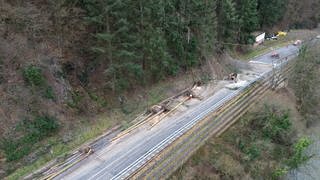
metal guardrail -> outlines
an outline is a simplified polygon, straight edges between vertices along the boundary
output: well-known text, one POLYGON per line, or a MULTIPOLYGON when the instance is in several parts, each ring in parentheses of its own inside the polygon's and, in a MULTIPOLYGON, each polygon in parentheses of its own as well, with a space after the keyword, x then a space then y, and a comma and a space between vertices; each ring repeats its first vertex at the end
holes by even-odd
MULTIPOLYGON (((150 176, 150 170, 154 172, 153 177, 162 177, 171 173, 166 173, 176 166, 170 163, 170 159, 174 159, 174 162, 180 163, 184 161, 184 158, 189 157, 188 154, 191 152, 196 150, 198 146, 202 144, 206 139, 210 138, 211 134, 217 132, 215 129, 228 125, 228 124, 233 117, 239 115, 249 105, 252 100, 253 94, 251 90, 245 94, 245 98, 241 98, 242 100, 233 107, 237 108, 229 107, 228 109, 224 109, 219 116, 215 117, 215 116, 211 117, 209 116, 204 124, 199 125, 196 129, 194 129, 192 134, 187 137, 181 142, 176 146, 177 150, 167 150, 169 156, 174 156, 174 158, 171 158, 167 156, 163 156, 162 155, 163 159, 159 161, 166 161, 160 164, 158 163, 151 168, 148 168, 149 172, 143 174, 150 176), (161 172, 161 176, 158 176, 159 172, 161 172), (174 155, 177 154, 177 156, 174 155)), ((260 90, 267 90, 269 86, 259 86, 262 87, 260 90)))
MULTIPOLYGON (((138 178, 137 177, 141 178, 141 176, 137 176, 138 173, 143 174, 141 172, 143 168, 148 166, 148 165, 155 157, 159 157, 159 155, 171 146, 174 146, 174 141, 175 141, 184 136, 193 128, 197 126, 205 118, 209 115, 213 113, 217 110, 228 104, 233 99, 247 90, 253 87, 259 90, 258 87, 263 87, 262 85, 255 87, 253 86, 259 83, 270 84, 269 80, 270 81, 273 76, 275 72, 280 73, 284 69, 283 67, 287 66, 289 62, 289 58, 298 55, 295 53, 282 58, 283 62, 276 66, 275 66, 273 71, 270 71, 263 74, 258 78, 250 82, 248 86, 240 88, 221 100, 213 106, 205 111, 201 113, 195 118, 187 124, 179 129, 150 150, 126 168, 124 169, 112 178, 113 179, 138 178)), ((197 141, 194 135, 193 140, 194 141, 190 140, 189 151, 194 151, 198 148, 198 143, 203 142, 203 138, 197 141), (192 146, 192 141, 194 145, 197 144, 197 146, 192 146), (190 150, 190 147, 193 147, 193 150, 190 150)), ((207 128, 200 128, 196 131, 199 137, 203 131, 209 132, 209 128, 213 126, 207 126, 206 124, 207 128)), ((247 98, 251 98, 250 102, 255 100, 252 96, 247 96, 247 98)), ((272 86, 267 86, 263 90, 265 91, 272 86)), ((178 160, 177 163, 185 162, 182 160, 178 160)), ((178 148, 176 151, 180 152, 182 148, 178 148)), ((156 178, 162 178, 164 174, 161 175, 156 178)), ((181 156, 186 159, 190 156, 181 156)), ((205 139, 209 138, 207 134, 204 138, 205 139)), ((148 170, 149 171, 153 169, 154 172, 155 168, 154 166, 153 168, 148 170)), ((174 167, 172 167, 170 171, 173 171, 174 167)), ((159 169, 160 165, 155 169, 159 169)), ((187 139, 191 139, 193 138, 188 137, 187 139)), ((189 144, 185 142, 184 142, 183 144, 189 144)), ((253 90, 251 93, 255 93, 253 90)), ((241 113, 244 109, 239 112, 241 113)), ((165 175, 170 174, 169 172, 165 175)), ((247 101, 243 103, 248 103, 247 101)), ((164 159, 169 159, 168 157, 164 159)))
MULTIPOLYGON (((270 87, 270 83, 269 86, 260 86, 259 91, 249 92, 255 95, 245 97, 247 98, 241 102, 242 103, 237 105, 235 109, 229 111, 226 115, 218 117, 212 117, 207 121, 212 123, 210 124, 206 124, 195 130, 194 129, 194 133, 198 134, 197 137, 201 136, 202 137, 197 144, 197 139, 191 138, 191 136, 186 138, 183 142, 178 145, 174 145, 178 148, 169 151, 167 156, 163 156, 161 160, 158 159, 159 162, 164 161, 168 161, 173 162, 177 165, 175 165, 168 167, 167 166, 168 163, 163 166, 157 163, 157 164, 153 166, 148 168, 148 176, 149 178, 151 173, 155 175, 151 177, 162 178, 169 175, 175 168, 180 166, 187 158, 205 142, 211 136, 215 133, 219 133, 219 131, 213 131, 215 127, 219 127, 231 125, 236 119, 235 118, 241 116, 249 107, 251 103, 255 101, 254 97, 256 96, 261 97, 270 87), (176 152, 181 151, 181 149, 185 149, 187 152, 182 155, 180 160, 176 155, 175 157, 176 152), (158 170, 159 166, 165 168, 167 171, 162 172, 163 170, 158 170), (160 171, 162 175, 157 175, 160 171), (212 131, 214 132, 211 135, 210 132, 212 131), (229 115, 234 114, 234 117, 229 115), (171 159, 170 156, 175 156, 171 159), (212 121, 213 118, 216 121, 212 121), (189 153, 190 155, 186 155, 189 153), (153 173, 149 172, 152 171, 153 173)), ((138 175, 130 176, 131 179, 133 177, 145 178, 147 173, 142 173, 145 175, 138 175)), ((226 113, 226 111, 223 112, 226 113)))
MULTIPOLYGON (((205 141, 215 133, 220 134, 236 121, 249 107, 249 103, 254 103, 257 99, 261 98, 266 91, 270 88, 270 79, 274 84, 274 77, 278 78, 277 83, 281 83, 286 79, 281 76, 290 72, 292 68, 288 65, 290 57, 297 56, 298 53, 294 53, 280 59, 283 59, 287 60, 274 67, 273 71, 267 72, 263 74, 258 78, 252 81, 245 87, 240 88, 221 100, 213 106, 200 114, 190 122, 165 139, 133 163, 113 177, 112 179, 119 179, 143 177, 158 177, 158 178, 167 176, 171 173, 192 155, 192 152, 196 151, 205 141), (172 157, 168 156, 164 156, 164 152, 171 152, 175 151, 181 154, 174 157, 174 153, 169 153, 172 157), (216 126, 224 126, 220 132, 216 130, 210 133, 210 130, 216 126), (179 146, 175 143, 184 138, 183 145, 179 146), (151 168, 147 169, 151 164, 157 164, 151 168), (193 128, 197 128, 196 131, 191 132, 193 128), (241 109, 239 105, 245 105, 241 109), (287 69, 282 67, 288 66, 287 69), (277 73, 279 77, 275 77, 277 73), (220 112, 220 116, 216 114, 220 112), (216 119, 213 122, 212 119, 216 119)), ((302 44, 311 44, 314 39, 309 39, 302 44)), ((46 177, 52 178, 58 174, 54 173, 54 176, 51 174, 46 177)), ((80 156, 73 156, 68 159, 76 159, 80 156)))

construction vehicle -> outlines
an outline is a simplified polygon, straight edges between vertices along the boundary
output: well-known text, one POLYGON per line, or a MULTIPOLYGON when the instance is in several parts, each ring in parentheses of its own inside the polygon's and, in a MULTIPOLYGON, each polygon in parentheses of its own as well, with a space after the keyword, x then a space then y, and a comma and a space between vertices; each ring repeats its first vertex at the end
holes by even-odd
POLYGON ((287 32, 279 31, 277 34, 278 37, 282 37, 287 36, 287 32))

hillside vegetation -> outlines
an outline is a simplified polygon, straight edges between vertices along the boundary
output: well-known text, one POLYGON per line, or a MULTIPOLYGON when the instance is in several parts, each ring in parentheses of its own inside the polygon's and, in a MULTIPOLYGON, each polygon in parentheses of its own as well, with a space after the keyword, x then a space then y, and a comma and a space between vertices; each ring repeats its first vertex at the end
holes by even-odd
MULTIPOLYGON (((199 80, 208 79, 209 72, 203 71, 204 65, 213 64, 220 73, 223 62, 220 58, 226 48, 243 53, 253 42, 252 32, 259 30, 274 31, 292 28, 314 28, 319 21, 319 1, 312 0, 305 3, 295 0, 280 1, 246 0, 216 0, 212 1, 202 0, 152 0, 148 1, 120 0, 32 0, 28 1, 18 0, 0 0, 0 178, 4 177, 27 164, 41 164, 76 147, 85 141, 116 125, 128 126, 131 118, 149 106, 182 89, 199 80), (297 15, 297 8, 302 10, 297 15)), ((23 169, 22 175, 29 170, 23 169)))
MULTIPOLYGON (((315 42, 303 47, 300 51, 300 54, 296 61, 292 72, 289 77, 289 86, 276 91, 269 92, 265 98, 257 104, 257 106, 243 116, 236 125, 231 128, 219 138, 212 138, 183 166, 175 172, 171 179, 282 179, 287 173, 300 167, 304 167, 303 172, 307 178, 313 179, 314 178, 308 170, 319 171, 318 167, 311 168, 308 162, 311 158, 318 160, 319 157, 312 154, 308 154, 308 147, 314 142, 310 139, 315 136, 317 142, 319 137, 320 121, 319 105, 320 101, 319 80, 320 70, 319 53, 320 41, 315 42)), ((295 177, 293 172, 291 178, 295 177)))

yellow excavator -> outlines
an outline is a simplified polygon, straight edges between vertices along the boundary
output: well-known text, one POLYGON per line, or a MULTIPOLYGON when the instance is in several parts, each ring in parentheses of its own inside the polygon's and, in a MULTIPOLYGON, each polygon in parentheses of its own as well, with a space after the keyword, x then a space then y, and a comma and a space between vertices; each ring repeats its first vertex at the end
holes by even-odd
POLYGON ((277 34, 278 37, 283 37, 287 36, 287 32, 279 31, 277 34))

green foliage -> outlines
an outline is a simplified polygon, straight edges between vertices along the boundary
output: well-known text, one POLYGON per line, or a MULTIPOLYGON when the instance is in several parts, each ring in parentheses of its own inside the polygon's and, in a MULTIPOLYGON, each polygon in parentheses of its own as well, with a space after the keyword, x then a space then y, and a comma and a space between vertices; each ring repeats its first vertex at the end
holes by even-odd
POLYGON ((222 0, 214 1, 200 0, 196 1, 192 0, 185 1, 175 0, 151 0, 146 2, 130 0, 126 1, 110 0, 69 0, 68 2, 79 6, 84 9, 87 13, 86 19, 93 31, 91 42, 91 49, 96 59, 109 65, 105 71, 106 86, 114 92, 124 91, 137 85, 144 85, 149 82, 153 82, 161 80, 170 75, 176 75, 200 64, 201 60, 211 56, 219 41, 223 42, 252 44, 255 38, 251 35, 259 26, 259 22, 263 23, 266 18, 266 25, 272 24, 282 17, 282 13, 272 13, 272 17, 268 17, 269 9, 276 11, 282 7, 282 1, 276 1, 275 7, 265 1, 259 0, 222 0))
POLYGON ((49 86, 45 89, 44 96, 45 98, 54 100, 55 98, 54 92, 51 86, 49 86))
POLYGON ((289 135, 292 125, 291 121, 290 123, 289 113, 288 111, 284 111, 279 107, 275 106, 265 105, 263 111, 257 113, 251 125, 253 128, 257 128, 260 129, 259 133, 261 133, 264 138, 270 139, 274 141, 275 142, 285 142, 288 135, 289 135))
POLYGON ((220 41, 227 42, 236 42, 236 40, 238 29, 237 29, 239 25, 238 20, 238 13, 236 9, 236 3, 232 0, 220 0, 218 6, 217 10, 218 20, 218 38, 220 41))
POLYGON ((53 133, 57 131, 59 126, 56 119, 52 117, 46 115, 44 116, 39 116, 33 119, 32 121, 28 120, 23 120, 21 124, 19 124, 13 134, 23 134, 23 136, 17 138, 12 136, 13 137, 5 138, 1 139, 0 144, 0 148, 4 153, 7 161, 14 161, 22 158, 30 153, 34 149, 34 144, 40 141, 44 138, 49 136, 53 133))
POLYGON ((20 141, 14 141, 13 139, 9 139, 5 138, 7 139, 2 139, 0 143, 0 147, 1 149, 4 153, 7 161, 12 161, 20 159, 31 152, 31 149, 29 145, 21 146, 22 142, 20 141))
POLYGON ((238 4, 239 8, 239 25, 240 33, 238 39, 239 37, 239 42, 247 44, 253 44, 254 42, 254 37, 250 34, 253 32, 256 30, 257 30, 259 23, 257 7, 258 7, 258 3, 257 0, 240 0, 240 3, 238 4))
POLYGON ((54 100, 55 97, 53 89, 51 86, 47 85, 47 82, 44 76, 43 76, 41 68, 33 65, 30 65, 25 68, 24 67, 23 74, 22 72, 24 78, 28 85, 33 87, 32 90, 36 90, 35 89, 41 93, 44 98, 50 99, 54 100))
POLYGON ((286 10, 287 2, 287 0, 258 0, 258 10, 260 25, 262 27, 266 26, 267 27, 271 27, 277 23, 283 16, 286 10))
MULTIPOLYGON (((253 161, 261 162, 265 159, 272 160, 278 162, 280 167, 282 167, 282 160, 288 158, 290 154, 289 154, 291 142, 290 137, 291 137, 292 125, 290 121, 289 112, 288 110, 285 110, 281 107, 273 105, 264 105, 256 111, 250 113, 245 116, 241 121, 241 126, 236 130, 240 132, 237 132, 232 139, 235 139, 233 143, 235 143, 237 148, 244 154, 242 158, 245 162, 249 162, 244 164, 245 166, 249 166, 252 175, 261 175, 264 170, 258 169, 262 167, 251 167, 250 164, 254 163, 253 161)), ((276 172, 272 173, 273 169, 269 169, 268 174, 267 172, 268 178, 267 179, 281 175, 280 169, 276 172)))
POLYGON ((299 139, 298 140, 295 144, 289 146, 288 152, 285 153, 287 156, 281 164, 281 167, 276 169, 273 173, 272 175, 273 179, 278 179, 282 177, 287 174, 290 170, 294 170, 304 164, 311 159, 313 155, 307 155, 306 151, 312 143, 312 141, 308 138, 304 137, 299 139))
POLYGON ((38 138, 38 140, 42 139, 42 138, 47 136, 56 131, 58 128, 57 120, 55 118, 48 116, 37 116, 33 121, 29 122, 23 122, 26 124, 24 124, 28 131, 32 133, 29 134, 32 134, 38 138))
POLYGON ((245 152, 248 157, 248 158, 250 161, 253 160, 257 159, 260 155, 261 154, 261 150, 260 149, 257 145, 254 144, 245 149, 245 152))
POLYGON ((27 83, 32 86, 39 86, 43 85, 45 81, 40 68, 32 65, 31 65, 27 67, 23 70, 23 75, 27 83))
POLYGON ((278 115, 271 111, 268 119, 264 125, 262 131, 265 137, 275 140, 277 140, 283 132, 284 133, 291 129, 291 123, 289 119, 288 112, 284 112, 283 114, 278 115))
POLYGON ((158 1, 154 0, 144 2, 130 0, 126 1, 110 0, 95 0, 89 1, 83 0, 76 3, 86 10, 88 17, 86 18, 92 27, 96 30, 92 37, 94 37, 91 50, 95 53, 96 58, 107 63, 109 65, 105 72, 106 80, 106 85, 115 92, 125 90, 138 84, 143 85, 148 82, 152 82, 160 80, 167 76, 177 74, 199 64, 201 58, 211 54, 215 43, 215 1, 208 1, 204 0, 196 1, 182 1, 174 0, 166 1, 162 0, 158 1))
POLYGON ((100 97, 94 93, 90 92, 88 93, 90 98, 94 101, 98 103, 101 107, 106 107, 107 106, 107 102, 104 98, 100 97))
POLYGON ((288 168, 279 168, 275 170, 272 175, 273 179, 278 179, 282 177, 288 173, 288 168))
POLYGON ((303 137, 305 138, 300 138, 296 144, 294 144, 293 149, 293 153, 292 157, 288 160, 287 164, 291 169, 295 169, 297 168, 308 161, 312 156, 308 155, 307 156, 305 150, 306 152, 307 148, 312 144, 312 141, 308 138, 303 137))

